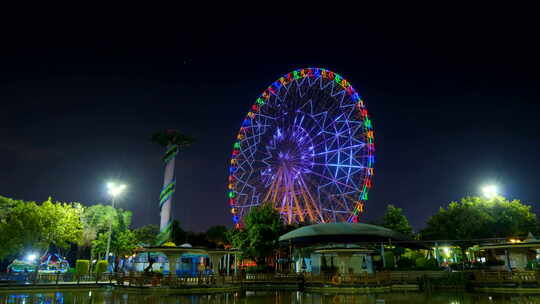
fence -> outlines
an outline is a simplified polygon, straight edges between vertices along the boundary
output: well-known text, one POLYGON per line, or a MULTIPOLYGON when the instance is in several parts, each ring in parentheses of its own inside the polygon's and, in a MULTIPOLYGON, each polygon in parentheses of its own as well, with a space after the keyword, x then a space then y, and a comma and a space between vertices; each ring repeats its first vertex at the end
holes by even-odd
POLYGON ((540 285, 540 272, 532 271, 516 271, 512 272, 500 271, 449 272, 441 271, 384 271, 371 274, 313 274, 309 273, 299 274, 263 273, 248 273, 226 276, 205 274, 201 273, 194 276, 175 276, 156 274, 135 273, 131 274, 115 273, 106 273, 99 276, 93 274, 78 276, 74 273, 56 274, 38 274, 34 273, 0 274, 0 285, 38 285, 85 284, 107 284, 123 286, 137 286, 141 287, 160 286, 167 286, 172 288, 201 286, 220 286, 240 284, 255 284, 259 283, 274 284, 341 285, 376 286, 418 284, 422 282, 448 284, 453 277, 459 276, 463 277, 461 281, 456 282, 461 284, 464 279, 475 284, 505 284, 509 283, 520 284, 535 284, 540 285))
POLYGON ((168 275, 154 274, 136 273, 134 274, 116 274, 113 279, 116 285, 123 286, 148 287, 149 286, 165 286, 173 288, 201 286, 199 287, 215 285, 220 283, 225 285, 225 278, 216 276, 200 274, 195 276, 184 276, 168 275))
POLYGON ((421 280, 432 279, 440 279, 449 276, 449 272, 437 271, 383 271, 371 274, 367 273, 355 274, 321 274, 317 275, 309 274, 305 274, 305 282, 309 284, 340 285, 374 285, 378 286, 387 285, 397 285, 418 284, 421 280))
POLYGON ((0 274, 0 285, 32 285, 43 284, 47 285, 74 284, 111 284, 114 276, 113 274, 103 274, 99 275, 93 274, 84 275, 80 276, 73 273, 65 273, 49 274, 37 273, 31 272, 33 273, 22 273, 0 274))
POLYGON ((473 282, 481 284, 502 284, 511 283, 520 285, 526 283, 533 284, 540 284, 540 273, 536 271, 515 271, 511 272, 505 271, 474 271, 473 274, 473 282))

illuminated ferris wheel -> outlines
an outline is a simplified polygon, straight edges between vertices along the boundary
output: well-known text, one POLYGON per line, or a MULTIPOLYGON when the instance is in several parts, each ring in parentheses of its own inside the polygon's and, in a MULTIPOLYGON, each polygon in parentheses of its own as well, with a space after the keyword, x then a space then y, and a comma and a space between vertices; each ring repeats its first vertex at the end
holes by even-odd
POLYGON ((283 76, 269 86, 255 102, 243 122, 233 147, 228 188, 229 203, 235 224, 238 228, 250 208, 266 203, 272 204, 280 213, 284 221, 289 224, 301 222, 320 223, 345 221, 357 222, 368 198, 368 192, 372 185, 374 157, 373 129, 364 102, 348 81, 332 71, 316 68, 308 68, 294 71, 283 76))

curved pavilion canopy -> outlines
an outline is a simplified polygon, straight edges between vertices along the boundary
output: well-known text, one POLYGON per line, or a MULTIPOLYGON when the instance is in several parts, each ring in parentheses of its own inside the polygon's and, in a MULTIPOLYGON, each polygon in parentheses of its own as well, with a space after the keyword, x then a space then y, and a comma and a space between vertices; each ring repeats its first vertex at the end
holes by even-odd
POLYGON ((327 223, 311 225, 298 228, 283 235, 279 239, 280 243, 288 243, 302 245, 337 243, 368 243, 391 242, 407 243, 413 241, 406 236, 390 229, 379 226, 361 223, 353 223, 341 222, 339 223, 327 223))

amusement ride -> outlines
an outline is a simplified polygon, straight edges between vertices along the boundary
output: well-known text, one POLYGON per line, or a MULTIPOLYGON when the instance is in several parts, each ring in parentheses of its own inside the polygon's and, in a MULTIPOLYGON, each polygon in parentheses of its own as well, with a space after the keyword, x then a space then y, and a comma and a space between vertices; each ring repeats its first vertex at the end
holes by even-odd
POLYGON ((284 222, 290 224, 297 223, 358 222, 372 185, 374 158, 374 140, 373 127, 364 102, 358 93, 347 80, 337 73, 321 68, 306 68, 293 71, 281 77, 266 88, 251 107, 242 124, 233 146, 228 183, 228 196, 231 213, 236 227, 242 227, 244 217, 251 208, 267 202, 279 211, 284 222))

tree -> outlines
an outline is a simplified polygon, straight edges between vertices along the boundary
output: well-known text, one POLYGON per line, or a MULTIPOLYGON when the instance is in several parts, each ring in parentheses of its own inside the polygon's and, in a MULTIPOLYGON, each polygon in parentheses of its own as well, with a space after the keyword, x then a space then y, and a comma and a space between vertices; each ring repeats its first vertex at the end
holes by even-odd
POLYGON ((85 208, 81 217, 83 223, 85 228, 89 230, 95 231, 96 234, 109 230, 109 224, 112 220, 112 225, 114 226, 118 225, 118 219, 116 216, 116 209, 109 205, 96 204, 85 208))
POLYGON ((170 237, 173 242, 178 245, 180 245, 188 242, 187 237, 187 233, 182 229, 179 221, 177 220, 173 220, 170 233, 170 237))
POLYGON ((91 249, 93 242, 97 239, 99 234, 108 233, 110 222, 113 228, 113 229, 118 226, 118 219, 115 215, 117 210, 111 206, 98 204, 87 207, 84 208, 81 216, 81 220, 83 225, 83 232, 81 240, 78 245, 79 245, 78 251, 80 255, 89 258, 91 254, 91 249))
POLYGON ((0 220, 0 256, 3 258, 10 257, 19 253, 33 249, 33 247, 37 247, 41 249, 49 244, 37 243, 41 228, 39 222, 39 216, 38 205, 34 202, 27 203, 25 202, 18 202, 6 211, 0 220))
POLYGON ((58 202, 54 202, 50 198, 41 204, 37 204, 34 202, 28 202, 18 201, 8 209, 4 209, 4 213, 0 221, 0 257, 5 257, 28 251, 37 251, 41 254, 46 253, 51 246, 60 249, 68 248, 71 243, 76 243, 82 238, 82 224, 80 220, 81 209, 79 204, 70 204, 58 202))
POLYGON ((0 196, 0 219, 4 218, 12 208, 16 206, 17 204, 22 202, 23 201, 14 200, 6 197, 0 196))
POLYGON ((502 197, 497 197, 490 199, 479 197, 465 197, 459 202, 452 202, 445 208, 441 207, 437 213, 428 219, 426 228, 422 230, 421 235, 423 239, 440 240, 459 240, 455 243, 460 246, 463 252, 474 243, 473 239, 516 236, 524 236, 531 231, 536 231, 538 226, 538 222, 535 214, 530 211, 531 207, 523 204, 518 200, 509 201, 502 197))
POLYGON ((147 246, 151 246, 156 244, 157 236, 159 232, 159 228, 158 226, 153 224, 149 224, 141 227, 134 230, 135 236, 137 240, 138 244, 144 245, 147 246))
POLYGON ((407 218, 403 213, 401 208, 398 208, 391 204, 388 205, 382 221, 382 226, 393 230, 401 233, 408 236, 412 236, 412 228, 407 218))
POLYGON ((538 233, 538 223, 537 216, 531 210, 531 206, 522 204, 519 200, 515 200, 509 201, 501 197, 496 197, 495 199, 487 200, 481 200, 479 204, 485 209, 493 220, 489 224, 488 230, 493 237, 524 236, 531 232, 538 233))
POLYGON ((536 231, 538 226, 538 222, 535 214, 531 212, 531 207, 523 204, 518 200, 509 201, 501 197, 490 199, 478 197, 467 197, 458 202, 451 202, 446 208, 440 208, 438 213, 429 218, 426 228, 422 232, 423 239, 437 239, 456 240, 482 238, 521 236, 527 235, 531 231, 536 231))
MULTIPOLYGON (((130 211, 117 208, 118 209, 113 209, 113 218, 109 218, 112 222, 112 231, 110 248, 111 252, 115 254, 117 261, 123 255, 131 254, 137 245, 137 239, 135 233, 129 229, 132 215, 130 211)), ((98 232, 97 238, 92 243, 92 255, 100 255, 106 253, 106 247, 109 231, 107 226, 107 229, 103 229, 98 232)), ((107 218, 111 215, 107 213, 107 218)))
POLYGON ((186 234, 186 239, 187 243, 188 243, 195 247, 212 247, 213 243, 209 242, 207 236, 205 232, 199 232, 187 231, 186 234))
MULTIPOLYGON (((133 231, 129 230, 124 230, 122 231, 114 231, 111 239, 110 252, 114 254, 115 258, 114 269, 115 273, 118 269, 118 266, 120 261, 124 255, 131 255, 134 251, 137 246, 137 240, 135 235, 133 231)), ((105 254, 108 237, 109 236, 105 233, 99 235, 97 239, 93 241, 92 251, 94 255, 99 254, 105 254)))
POLYGON ((213 226, 208 229, 206 233, 206 237, 208 241, 214 245, 216 247, 223 247, 228 243, 227 236, 227 229, 225 226, 219 225, 217 226, 213 226))
POLYGON ((229 234, 233 247, 240 249, 244 258, 254 259, 258 265, 263 265, 266 258, 271 257, 278 246, 278 241, 282 227, 281 219, 279 213, 268 202, 262 205, 251 209, 244 218, 245 229, 240 229, 232 230, 229 234))

